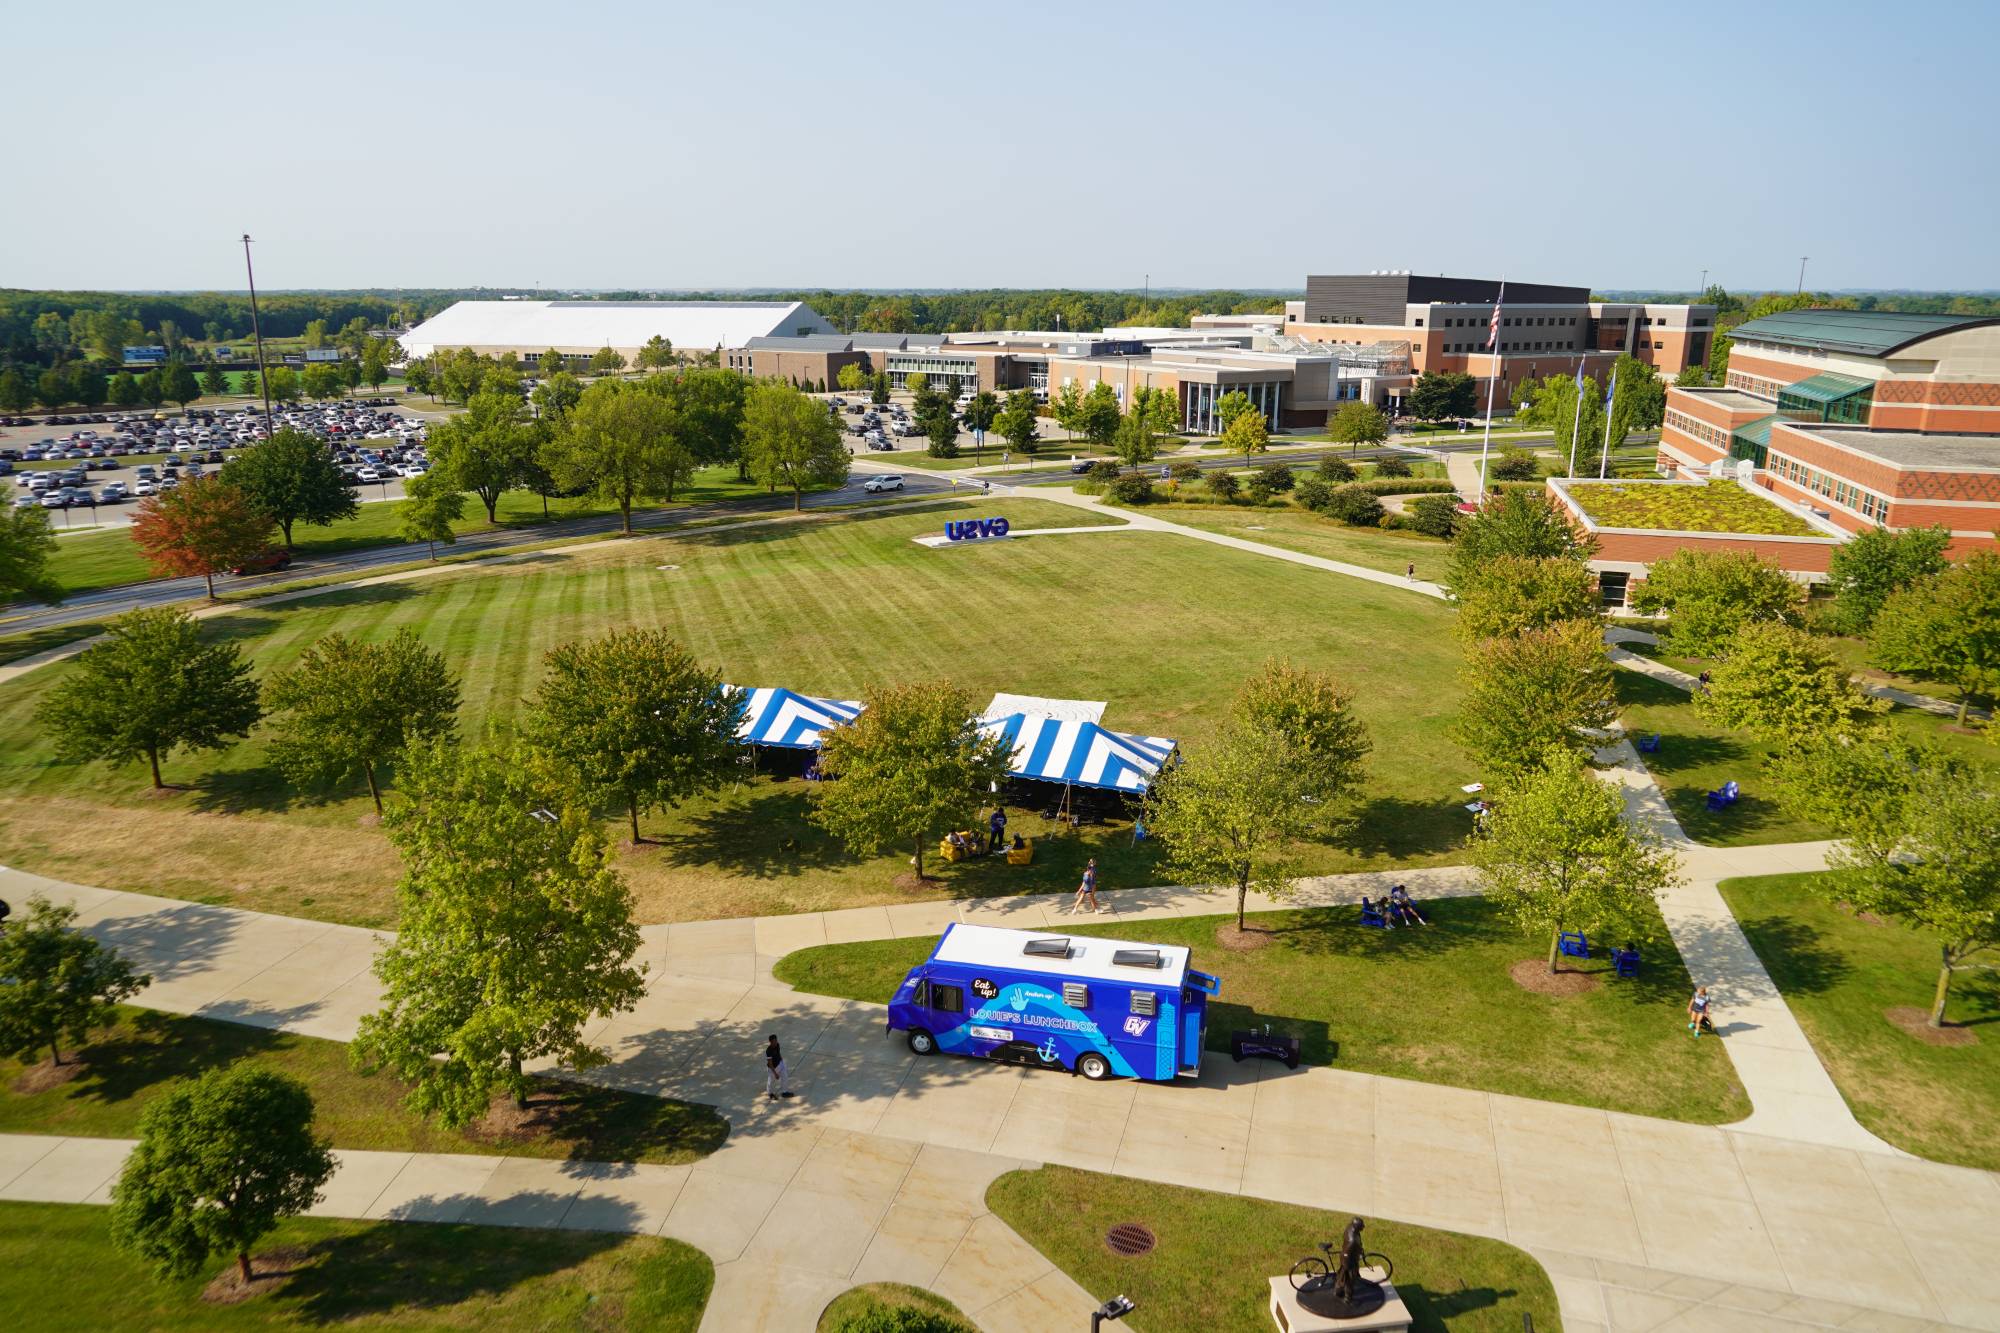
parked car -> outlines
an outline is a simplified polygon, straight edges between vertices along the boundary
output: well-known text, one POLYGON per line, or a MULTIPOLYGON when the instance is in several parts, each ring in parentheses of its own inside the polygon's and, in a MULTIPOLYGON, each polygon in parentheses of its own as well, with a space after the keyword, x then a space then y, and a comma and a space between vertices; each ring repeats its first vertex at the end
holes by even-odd
POLYGON ((864 484, 864 491, 868 493, 882 493, 892 491, 902 491, 904 487, 904 477, 899 474, 881 474, 870 478, 864 484))

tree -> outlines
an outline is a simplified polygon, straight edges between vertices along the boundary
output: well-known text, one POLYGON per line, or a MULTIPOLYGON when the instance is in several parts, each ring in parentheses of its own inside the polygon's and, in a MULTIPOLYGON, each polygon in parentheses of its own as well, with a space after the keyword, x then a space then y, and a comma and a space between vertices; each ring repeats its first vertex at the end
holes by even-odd
POLYGON ((813 784, 811 819, 859 855, 872 855, 900 843, 912 846, 916 877, 923 880, 924 842, 939 830, 970 826, 986 793, 1006 776, 1010 756, 1005 742, 976 728, 973 698, 945 681, 887 686, 871 691, 856 722, 822 734, 819 768, 828 780, 813 784))
POLYGON ((239 567, 269 549, 276 524, 247 492, 220 474, 193 479, 141 501, 131 525, 131 534, 155 572, 162 575, 202 575, 206 581, 209 600, 214 600, 213 581, 215 574, 239 567))
MULTIPOLYGON (((0 412, 17 413, 25 411, 33 400, 33 394, 24 376, 13 367, 0 368, 0 412)), ((136 390, 136 380, 133 385, 136 390)))
POLYGON ((301 389, 305 397, 318 400, 330 399, 339 395, 342 389, 342 382, 339 368, 332 363, 316 362, 305 368, 300 378, 301 389))
POLYGON ((1801 625, 1807 592, 1778 566, 1748 552, 1681 550, 1653 564, 1631 600, 1635 608, 1646 613, 1665 611, 1669 617, 1663 641, 1676 655, 1709 656, 1722 652, 1743 625, 1759 622, 1801 625))
POLYGON ((1147 393, 1144 399, 1144 410, 1151 426, 1158 434, 1171 436, 1180 432, 1183 426, 1183 414, 1179 396, 1175 391, 1164 388, 1156 388, 1147 393))
POLYGON ((398 889, 398 933, 374 963, 383 987, 383 1007, 361 1020, 352 1053, 364 1073, 384 1069, 412 1085, 407 1105, 453 1129, 486 1114, 496 1093, 510 1093, 518 1107, 526 1105, 528 1061, 549 1058, 578 1071, 604 1063, 605 1055, 582 1038, 594 1017, 631 1009, 644 992, 643 969, 629 965, 640 942, 629 889, 611 866, 599 824, 586 807, 563 800, 563 783, 525 751, 456 746, 439 740, 418 739, 405 751, 399 784, 404 796, 390 806, 383 825, 406 863, 398 889))
POLYGON ((405 384, 411 391, 426 394, 435 397, 436 381, 429 361, 423 358, 411 357, 405 363, 405 384))
POLYGON ((559 429, 581 397, 583 386, 577 378, 565 371, 558 371, 542 380, 533 391, 532 402, 541 419, 559 429))
POLYGON ((1566 474, 1572 459, 1589 457, 1594 443, 1601 437, 1603 422, 1603 394, 1597 381, 1588 377, 1582 380, 1580 403, 1578 381, 1572 376, 1556 375, 1545 378, 1535 389, 1531 408, 1516 414, 1518 425, 1543 427, 1553 432, 1555 452, 1563 459, 1566 474))
POLYGON ((1116 393, 1108 383, 1099 380, 1083 396, 1078 418, 1078 427, 1088 443, 1101 447, 1110 444, 1117 433, 1122 417, 1116 393))
POLYGON ((664 391, 679 413, 678 435, 696 465, 712 465, 737 462, 741 470, 743 459, 743 428, 748 380, 738 373, 723 368, 698 368, 654 384, 655 391, 664 391))
POLYGON ((400 514, 400 531, 405 542, 426 541, 431 562, 436 562, 435 545, 440 542, 450 545, 456 542, 454 525, 463 518, 465 496, 441 476, 427 472, 404 482, 405 501, 400 514))
POLYGON ((1230 451, 1245 454, 1260 454, 1268 448, 1268 432, 1262 412, 1250 410, 1236 413, 1220 436, 1222 442, 1230 451))
POLYGON ((1392 454, 1377 459, 1374 465, 1374 479, 1403 479, 1413 476, 1409 462, 1401 455, 1392 454))
POLYGON ((433 426, 428 449, 435 470, 452 488, 476 494, 485 508, 489 523, 496 522, 497 502, 504 493, 518 485, 524 465, 533 457, 541 439, 526 418, 523 402, 517 394, 481 390, 469 399, 466 412, 433 426))
POLYGON ((1583 564, 1558 557, 1498 556, 1479 569, 1476 579, 1459 592, 1456 630, 1463 639, 1473 642, 1574 621, 1597 622, 1600 612, 1600 601, 1592 572, 1583 564))
POLYGON ((438 655, 405 627, 385 642, 370 644, 335 631, 308 647, 292 668, 268 678, 263 691, 264 706, 276 733, 272 742, 273 757, 292 780, 302 784, 335 783, 362 773, 379 816, 383 808, 378 772, 413 736, 451 736, 459 703, 459 683, 438 655))
POLYGON ((1676 375, 1674 383, 1678 387, 1708 387, 1710 380, 1706 367, 1699 365, 1690 365, 1685 367, 1676 375))
MULTIPOLYGON (((166 363, 161 372, 162 376, 161 385, 164 398, 184 406, 201 396, 201 388, 196 376, 183 361, 176 359, 166 363)), ((95 401, 81 397, 78 401, 95 401)))
POLYGON ((1521 447, 1509 445, 1503 447, 1498 457, 1492 460, 1489 469, 1489 477, 1495 481, 1532 481, 1539 476, 1539 465, 1533 453, 1521 447))
POLYGON ((742 753, 735 734, 745 699, 661 630, 634 629, 616 630, 599 639, 564 644, 545 656, 547 672, 531 705, 526 731, 532 743, 593 803, 617 802, 628 812, 633 845, 641 844, 640 816, 653 809, 668 809, 691 797, 717 788, 735 773, 742 753))
POLYGON ((994 393, 982 390, 973 399, 963 413, 964 424, 970 429, 983 433, 992 429, 1001 409, 1000 401, 994 393))
POLYGON ((1318 807, 1329 821, 1340 803, 1361 788, 1366 758, 1373 748, 1364 724, 1353 708, 1353 693, 1332 675, 1274 659, 1243 684, 1233 703, 1233 720, 1250 732, 1276 740, 1285 750, 1287 767, 1300 786, 1300 800, 1318 807))
POLYGON ((163 1277, 191 1277, 219 1250, 234 1255, 242 1282, 252 1281, 250 1250, 284 1218, 301 1214, 318 1202, 336 1166, 328 1141, 313 1133, 313 1098, 304 1083, 273 1070, 246 1063, 212 1070, 161 1095, 141 1115, 139 1142, 125 1163, 112 1194, 112 1239, 117 1246, 148 1260, 163 1277))
POLYGON ((1585 564, 1595 549, 1595 540, 1570 522, 1566 514, 1542 492, 1515 489, 1489 496, 1476 512, 1465 516, 1454 539, 1452 557, 1443 583, 1452 594, 1476 581, 1482 566, 1499 556, 1553 557, 1585 564))
POLYGON ((1372 403, 1354 400, 1343 404, 1329 416, 1328 431, 1331 441, 1348 443, 1355 448, 1365 444, 1372 446, 1381 444, 1388 438, 1388 421, 1380 409, 1372 403))
POLYGON ((1406 409, 1418 419, 1429 422, 1470 415, 1477 410, 1477 389, 1470 376, 1460 372, 1425 372, 1419 376, 1405 400, 1406 409))
POLYGON ((565 370, 567 363, 563 353, 553 348, 549 348, 542 353, 538 359, 537 365, 540 377, 545 380, 551 378, 565 370))
POLYGON ((671 342, 662 335, 654 334, 636 354, 636 365, 642 369, 664 369, 674 364, 675 356, 671 342))
POLYGON ((995 420, 995 425, 1006 441, 1011 452, 1032 456, 1038 445, 1038 409, 1033 393, 1028 390, 1019 390, 1009 395, 1005 407, 995 420))
POLYGON ((225 396, 228 392, 229 386, 228 374, 219 363, 211 361, 205 367, 200 377, 200 387, 204 395, 215 397, 225 396))
POLYGON ((1159 449, 1158 436, 1149 414, 1140 406, 1126 414, 1119 420, 1112 444, 1116 457, 1128 466, 1136 467, 1150 462, 1157 456, 1159 449))
POLYGON ((1203 477, 1204 488, 1212 495, 1226 502, 1231 501, 1238 495, 1241 489, 1241 484, 1235 474, 1225 469, 1219 468, 1208 472, 1203 477))
POLYGON ((836 383, 839 389, 845 392, 859 392, 869 378, 859 363, 850 362, 841 366, 836 375, 836 383))
POLYGON ((1608 727, 1618 712, 1611 670, 1596 622, 1576 620, 1481 641, 1468 647, 1461 677, 1460 710, 1454 730, 1458 740, 1492 773, 1502 778, 1535 767, 1553 749, 1563 749, 1580 758, 1595 749, 1599 740, 1584 733, 1608 727))
POLYGON ((1328 494, 1321 512, 1327 516, 1349 526, 1366 527, 1379 525, 1385 511, 1379 499, 1367 490, 1357 485, 1344 485, 1333 488, 1328 494))
POLYGON ((879 371, 873 376, 870 389, 871 402, 877 406, 886 405, 890 400, 890 388, 889 377, 885 371, 879 371))
POLYGON ((0 605, 26 596, 51 605, 60 604, 63 596, 62 585, 49 569, 49 559, 57 552, 57 542, 43 509, 10 508, 0 513, 0 605))
POLYGON ((1635 940, 1651 935, 1657 919, 1656 897, 1678 880, 1678 862, 1651 834, 1626 823, 1621 789, 1596 777, 1573 752, 1554 749, 1500 784, 1482 834, 1474 838, 1468 851, 1487 895, 1511 915, 1524 932, 1548 935, 1548 972, 1558 971, 1560 934, 1571 929, 1635 940))
POLYGON ((1226 436, 1232 424, 1245 415, 1255 411, 1249 396, 1241 390, 1232 390, 1220 396, 1215 403, 1215 415, 1222 434, 1226 436))
POLYGON ((1916 581, 1885 598, 1873 622, 1873 646, 1876 663, 1890 670, 1952 684, 1960 691, 1959 722, 1962 726, 1972 695, 1991 697, 2000 686, 2000 556, 1979 551, 1962 563, 1916 581))
POLYGON ((1740 727, 1780 747, 1798 746, 1817 737, 1850 733, 1887 706, 1862 694, 1851 681, 1847 670, 1814 635, 1777 621, 1755 621, 1743 625, 1725 645, 1726 651, 1711 672, 1709 687, 1695 696, 1694 705, 1698 715, 1732 727, 1740 727))
POLYGON ((1460 515, 1456 496, 1445 494, 1426 494, 1416 496, 1407 503, 1404 511, 1405 527, 1426 535, 1449 540, 1456 534, 1460 515))
MULTIPOLYGON (((142 400, 146 405, 158 408, 166 401, 165 380, 158 368, 147 372, 139 378, 139 392, 142 400)), ((41 396, 51 407, 70 400, 69 382, 57 372, 48 372, 42 378, 43 383, 41 396), (51 399, 46 390, 46 383, 53 375, 59 383, 58 392, 51 399)))
POLYGON ((265 376, 270 397, 277 402, 287 404, 298 401, 302 393, 302 385, 298 373, 290 368, 281 366, 269 369, 265 376))
POLYGON ((611 375, 622 371, 626 365, 626 360, 623 355, 609 346, 605 346, 591 356, 588 365, 589 371, 595 375, 611 375))
POLYGON ((927 436, 927 452, 930 457, 953 458, 958 456, 958 421, 950 399, 920 383, 913 394, 913 416, 918 429, 927 436))
POLYGON ((1834 618, 1840 629, 1849 634, 1866 634, 1889 595, 1946 569, 1950 532, 1942 525, 1893 531, 1883 527, 1869 528, 1833 548, 1827 580, 1835 596, 1834 618))
POLYGON ((838 424, 821 405, 790 387, 776 384, 751 385, 745 398, 744 449, 753 476, 769 487, 786 486, 794 492, 795 510, 801 509, 804 489, 838 486, 846 482, 850 460, 838 424))
POLYGON ((154 790, 163 789, 159 763, 176 749, 216 750, 247 734, 261 716, 257 688, 239 651, 232 643, 202 644, 193 618, 178 608, 135 610, 112 621, 101 644, 86 650, 43 699, 36 711, 37 723, 54 735, 57 756, 67 762, 103 762, 119 766, 143 757, 149 762, 154 790))
POLYGON ((664 498, 693 475, 693 462, 679 438, 676 410, 669 399, 646 384, 630 384, 617 380, 600 380, 587 387, 559 430, 541 447, 540 459, 559 487, 579 493, 589 492, 620 507, 624 532, 630 533, 632 507, 638 500, 664 498))
POLYGON ((51 904, 40 892, 30 896, 26 918, 11 922, 0 934, 0 1054, 27 1062, 46 1049, 53 1064, 63 1064, 61 1043, 85 1044, 91 1030, 114 1021, 117 1005, 142 990, 152 978, 138 973, 114 950, 73 928, 78 912, 74 906, 51 904))
POLYGON ((1051 415, 1072 441, 1080 429, 1083 399, 1083 392, 1074 380, 1066 380, 1054 399, 1051 415))
MULTIPOLYGON (((260 395, 260 378, 258 370, 250 369, 239 373, 239 393, 254 399, 260 395)), ((135 381, 134 390, 136 396, 137 388, 135 381)))
POLYGON ((1611 410, 1609 441, 1612 448, 1618 447, 1632 431, 1657 429, 1663 421, 1666 386, 1658 380, 1657 370, 1651 365, 1626 354, 1619 357, 1612 368, 1617 388, 1611 410))
POLYGON ((915 398, 921 399, 925 393, 929 391, 929 375, 921 371, 908 373, 905 378, 904 389, 915 398))
POLYGON ((305 325, 303 333, 304 346, 309 349, 323 349, 328 343, 328 321, 322 318, 311 320, 305 325))
POLYGON ((1316 475, 1323 481, 1333 485, 1345 484, 1356 480, 1358 474, 1354 466, 1346 460, 1341 459, 1334 455, 1329 454, 1321 457, 1315 469, 1316 475))
POLYGON ((318 526, 353 517, 359 512, 356 493, 332 458, 327 445, 318 438, 285 426, 228 463, 221 472, 222 479, 238 488, 279 527, 287 550, 293 547, 293 525, 300 520, 318 526))

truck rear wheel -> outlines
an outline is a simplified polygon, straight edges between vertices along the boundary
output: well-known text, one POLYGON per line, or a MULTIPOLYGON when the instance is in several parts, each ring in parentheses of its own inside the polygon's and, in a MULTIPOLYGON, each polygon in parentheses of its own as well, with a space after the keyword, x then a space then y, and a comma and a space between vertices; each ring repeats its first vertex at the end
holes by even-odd
POLYGON ((922 1028, 912 1028, 907 1035, 907 1045, 912 1052, 919 1055, 928 1055, 936 1052, 937 1046, 934 1036, 922 1028))
POLYGON ((1103 1080, 1111 1074, 1110 1066, 1104 1056, 1096 1052, 1086 1052, 1077 1061, 1076 1070, 1086 1078, 1095 1081, 1103 1080))

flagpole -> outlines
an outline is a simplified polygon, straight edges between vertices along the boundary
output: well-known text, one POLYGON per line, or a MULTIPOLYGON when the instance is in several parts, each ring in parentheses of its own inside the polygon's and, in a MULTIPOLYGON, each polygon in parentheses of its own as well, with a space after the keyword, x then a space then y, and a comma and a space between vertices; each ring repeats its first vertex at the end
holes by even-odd
POLYGON ((1575 402, 1572 431, 1572 445, 1567 475, 1574 479, 1575 472, 1578 438, 1580 431, 1580 411, 1583 394, 1582 387, 1583 378, 1581 364, 1577 373, 1575 387, 1575 402))
POLYGON ((1605 424, 1603 448, 1600 466, 1600 480, 1606 479, 1608 468, 1608 453, 1612 419, 1615 407, 1616 373, 1614 367, 1605 405, 1605 424))
POLYGON ((1490 370, 1482 446, 1478 503, 1483 507, 1488 493, 1487 477, 1494 399, 1501 363, 1500 312, 1504 299, 1504 275, 1496 299, 1489 340, 1493 363, 1490 370))

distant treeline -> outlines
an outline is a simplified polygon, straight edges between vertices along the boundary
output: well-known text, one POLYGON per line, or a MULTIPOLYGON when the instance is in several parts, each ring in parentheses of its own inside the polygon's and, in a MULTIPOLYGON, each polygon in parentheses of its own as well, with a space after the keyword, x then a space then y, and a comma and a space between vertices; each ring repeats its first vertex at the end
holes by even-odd
MULTIPOLYGON (((1225 290, 1149 295, 1133 292, 1004 289, 900 294, 819 289, 758 293, 758 299, 806 302, 843 332, 901 332, 942 333, 1014 329, 1091 331, 1118 326, 1186 327, 1195 313, 1281 313, 1286 296, 1225 290)), ((733 293, 660 293, 636 292, 602 293, 600 299, 632 300, 649 299, 716 300, 741 299, 733 293)))
POLYGON ((1768 314, 1771 306, 1857 309, 1867 311, 1960 315, 1980 317, 2000 316, 2000 294, 1988 292, 1972 293, 1882 291, 1878 292, 1756 293, 1732 293, 1713 285, 1705 292, 1615 291, 1594 295, 1593 300, 1650 301, 1665 303, 1701 302, 1718 305, 1724 324, 1733 322, 1726 317, 1763 306, 1768 314))

